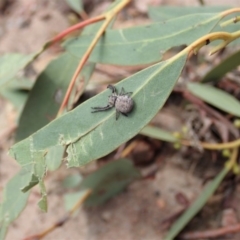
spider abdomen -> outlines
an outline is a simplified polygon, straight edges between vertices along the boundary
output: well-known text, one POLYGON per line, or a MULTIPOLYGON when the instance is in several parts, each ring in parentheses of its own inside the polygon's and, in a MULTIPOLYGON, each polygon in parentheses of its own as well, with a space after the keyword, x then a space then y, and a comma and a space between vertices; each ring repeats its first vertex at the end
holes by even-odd
POLYGON ((109 85, 108 88, 112 90, 112 94, 109 96, 108 101, 108 105, 103 107, 92 107, 93 110, 92 113, 108 110, 114 107, 115 107, 116 111, 116 119, 117 121, 120 114, 121 112, 125 117, 129 116, 127 114, 131 112, 133 108, 134 104, 133 100, 131 97, 132 92, 129 92, 125 93, 123 86, 119 95, 114 85, 109 85))
POLYGON ((134 104, 134 103, 131 97, 127 95, 122 95, 118 96, 115 102, 115 106, 116 110, 122 113, 126 113, 126 114, 131 112, 133 108, 134 104))

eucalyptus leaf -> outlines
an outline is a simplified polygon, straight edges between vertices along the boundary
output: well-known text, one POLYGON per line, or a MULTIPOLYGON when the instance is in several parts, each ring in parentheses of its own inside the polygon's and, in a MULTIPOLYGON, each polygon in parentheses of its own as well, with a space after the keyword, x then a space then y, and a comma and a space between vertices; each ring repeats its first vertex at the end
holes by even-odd
POLYGON ((141 177, 140 172, 136 169, 131 161, 127 159, 118 159, 120 160, 110 162, 102 167, 96 171, 87 176, 81 183, 80 189, 82 190, 87 189, 91 189, 92 191, 91 195, 86 199, 85 204, 87 206, 93 206, 97 205, 102 204, 114 196, 122 191, 134 180, 141 177))
POLYGON ((4 98, 10 101, 16 108, 19 112, 20 114, 27 100, 28 96, 28 94, 33 85, 34 82, 28 79, 22 78, 15 78, 9 81, 0 88, 0 95, 4 98))
POLYGON ((2 196, 3 196, 2 201, 3 201, 0 206, 0 239, 3 240, 5 237, 9 224, 15 220, 26 206, 29 195, 29 193, 23 193, 21 190, 22 186, 28 184, 28 183, 31 179, 31 174, 22 170, 11 179, 6 185, 3 191, 2 196))
POLYGON ((71 175, 65 178, 63 182, 63 186, 66 188, 74 188, 78 186, 79 186, 79 185, 82 180, 82 176, 78 173, 78 174, 71 175))
POLYGON ((141 177, 140 172, 135 168, 130 160, 126 159, 119 159, 119 160, 111 162, 103 166, 99 169, 92 173, 82 180, 80 188, 80 191, 73 193, 67 194, 64 196, 65 204, 67 210, 71 210, 78 201, 84 196, 86 191, 90 189, 92 192, 89 197, 85 200, 84 205, 87 206, 94 206, 99 205, 104 203, 108 200, 121 192, 133 181, 141 177))
POLYGON ((3 88, 1 89, 0 90, 0 95, 4 98, 11 102, 18 111, 21 112, 26 102, 28 97, 28 93, 26 91, 11 89, 7 88, 3 88))
POLYGON ((164 21, 169 20, 173 18, 194 14, 205 13, 219 13, 223 11, 232 8, 229 6, 196 6, 198 7, 192 6, 149 6, 148 10, 148 14, 150 18, 154 21, 164 21))
MULTIPOLYGON (((91 114, 90 118, 99 119, 99 123, 88 132, 85 134, 77 141, 72 142, 67 148, 69 166, 82 166, 93 160, 97 159, 109 153, 138 133, 157 113, 161 108, 167 99, 173 87, 181 72, 186 60, 186 54, 175 61, 171 60, 159 63, 140 72, 122 81, 116 85, 119 89, 124 86, 125 90, 128 91, 133 92, 132 97, 135 102, 135 106, 133 112, 129 114, 129 118, 122 116, 117 122, 115 118, 115 111, 109 111, 109 113, 103 112, 94 113, 95 117, 91 114)), ((94 102, 89 106, 95 106, 99 105, 99 101, 94 102)))
POLYGON ((90 196, 85 201, 84 205, 89 206, 94 206, 99 205, 104 203, 111 198, 125 189, 132 181, 141 177, 140 172, 136 169, 131 161, 127 159, 118 159, 120 160, 110 162, 100 168, 94 172, 89 175, 81 181, 80 191, 74 193, 66 194, 64 198, 66 207, 68 210, 72 209, 75 204, 83 197, 85 192, 90 189, 92 191, 90 196))
POLYGON ((173 225, 170 229, 168 233, 164 238, 164 240, 174 240, 175 238, 183 229, 189 222, 203 207, 216 190, 226 175, 229 171, 229 169, 225 167, 214 179, 212 182, 207 185, 201 194, 196 200, 187 210, 173 225))
POLYGON ((234 69, 238 66, 240 65, 240 51, 238 51, 226 58, 218 64, 218 65, 214 67, 203 77, 202 82, 216 82, 220 81, 223 76, 230 71, 234 69))
POLYGON ((83 190, 75 193, 69 193, 64 195, 64 201, 65 207, 67 211, 71 211, 76 204, 81 200, 79 199, 85 198, 85 197, 87 190, 83 190))
MULTIPOLYGON (((149 64, 161 60, 164 53, 174 46, 187 45, 191 43, 206 34, 210 32, 220 19, 220 15, 213 13, 211 14, 197 14, 179 17, 165 22, 153 23, 149 25, 117 30, 107 30, 102 38, 101 38, 90 56, 90 61, 102 63, 122 65, 130 65, 149 64)), ((85 34, 77 38, 67 41, 64 45, 69 52, 79 57, 81 57, 84 53, 93 39, 95 35, 85 34)))
POLYGON ((133 91, 133 99, 135 103, 134 111, 130 114, 128 118, 121 116, 117 122, 115 119, 115 113, 114 109, 106 112, 91 113, 91 107, 106 103, 109 95, 109 89, 83 103, 75 109, 60 117, 50 123, 26 139, 14 145, 10 150, 10 154, 17 160, 20 165, 24 166, 41 180, 44 175, 46 167, 45 159, 50 147, 62 145, 67 147, 69 166, 80 166, 99 158, 109 153, 134 136, 154 117, 164 104, 172 90, 185 64, 187 53, 157 64, 143 70, 120 82, 116 86, 119 90, 123 85, 126 91, 133 91))
POLYGON ((4 88, 8 88, 14 90, 21 90, 30 91, 32 88, 34 84, 34 81, 26 78, 24 77, 19 77, 21 78, 16 77, 14 78, 3 86, 4 88))
POLYGON ((194 95, 198 97, 206 102, 223 111, 234 115, 240 117, 240 102, 235 98, 228 93, 224 91, 214 87, 206 84, 194 83, 188 83, 187 85, 187 89, 194 95))
POLYGON ((164 141, 171 142, 175 142, 179 139, 176 138, 169 132, 160 128, 148 125, 141 130, 140 134, 157 139, 164 141))
MULTIPOLYGON (((155 7, 151 6, 149 8, 149 15, 152 20, 157 21, 168 21, 168 20, 177 18, 181 16, 187 17, 192 15, 193 17, 196 16, 201 13, 203 14, 207 14, 214 13, 217 15, 222 12, 226 10, 233 8, 229 6, 196 6, 198 7, 190 6, 183 6, 185 7, 177 6, 178 7, 172 6, 162 6, 158 7, 154 6, 155 7)), ((219 24, 215 24, 217 25, 209 32, 217 32, 222 31, 229 32, 231 33, 239 30, 239 23, 235 24, 233 23, 227 26, 223 27, 220 26, 220 23, 229 19, 235 18, 236 14, 234 13, 227 16, 220 20, 219 24)), ((238 46, 240 43, 240 39, 238 39, 229 44, 232 46, 238 46)), ((218 43, 214 42, 213 44, 214 46, 218 43)))

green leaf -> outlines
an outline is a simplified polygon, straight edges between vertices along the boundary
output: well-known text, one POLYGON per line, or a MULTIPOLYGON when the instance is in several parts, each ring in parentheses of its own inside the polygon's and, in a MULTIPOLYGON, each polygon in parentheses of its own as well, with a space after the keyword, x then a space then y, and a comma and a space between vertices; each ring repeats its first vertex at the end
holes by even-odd
POLYGON ((240 65, 240 51, 238 51, 223 60, 221 63, 214 67, 203 77, 202 82, 209 82, 211 81, 216 82, 220 81, 223 76, 230 71, 234 69, 238 66, 240 65))
POLYGON ((190 15, 190 14, 209 13, 219 13, 225 10, 232 8, 233 7, 227 6, 200 6, 196 7, 192 6, 183 6, 185 7, 177 6, 149 6, 148 13, 149 17, 154 21, 165 21, 174 18, 182 16, 190 15))
POLYGON ((19 112, 21 112, 26 102, 28 97, 28 93, 26 91, 10 89, 8 88, 4 88, 0 89, 0 95, 4 98, 10 101, 16 108, 19 112))
POLYGON ((39 183, 41 195, 41 198, 38 203, 39 208, 44 212, 47 212, 48 207, 47 200, 47 194, 45 186, 43 181, 42 179, 39 183))
POLYGON ((74 188, 78 186, 82 180, 82 176, 79 174, 75 174, 70 176, 69 176, 65 178, 63 182, 63 186, 66 188, 74 188))
POLYGON ((33 187, 39 183, 39 179, 29 171, 25 168, 22 169, 26 172, 27 172, 31 175, 31 179, 30 180, 27 184, 28 185, 23 185, 21 188, 22 192, 26 193, 27 192, 33 187))
POLYGON ((150 137, 165 141, 170 142, 176 142, 177 140, 177 138, 176 138, 169 132, 160 128, 151 126, 148 125, 141 130, 140 134, 150 137))
POLYGON ((187 53, 157 64, 143 70, 120 82, 116 86, 119 90, 123 85, 126 91, 133 91, 133 99, 135 103, 135 108, 128 118, 121 116, 117 122, 115 119, 115 109, 105 112, 91 113, 91 107, 100 105, 101 104, 105 105, 109 95, 109 89, 85 102, 70 112, 58 118, 26 139, 14 145, 10 150, 10 154, 17 160, 20 165, 24 166, 41 178, 43 175, 36 172, 35 164, 42 164, 42 170, 46 168, 45 161, 46 156, 51 147, 62 145, 67 147, 69 166, 78 166, 86 164, 91 161, 99 158, 109 153, 134 136, 154 117, 164 104, 172 90, 185 64, 187 53))
POLYGON ((93 206, 97 205, 102 204, 114 196, 122 191, 134 180, 141 177, 139 171, 135 168, 130 160, 126 159, 122 159, 110 162, 99 169, 85 178, 81 183, 81 190, 87 189, 91 189, 92 191, 91 195, 85 200, 85 205, 89 206, 93 206))
POLYGON ((183 229, 195 215, 199 212, 216 190, 228 172, 228 168, 224 168, 215 178, 212 182, 208 184, 206 188, 202 191, 201 195, 198 198, 176 222, 171 228, 168 233, 165 237, 164 240, 174 240, 175 238, 183 229))
MULTIPOLYGON (((203 14, 206 13, 215 13, 217 17, 218 13, 219 13, 232 8, 233 7, 227 6, 204 6, 192 7, 194 6, 186 7, 175 7, 165 6, 155 7, 157 6, 151 7, 150 5, 149 10, 149 15, 152 20, 157 21, 166 21, 171 19, 175 19, 184 16, 184 17, 191 16, 196 16, 201 13, 203 14)), ((209 32, 220 32, 218 31, 234 32, 239 30, 239 24, 235 24, 233 23, 223 28, 218 24, 209 32)), ((220 22, 223 22, 231 18, 234 18, 236 14, 231 14, 227 16, 220 20, 220 22)), ((240 43, 240 39, 238 39, 229 44, 232 46, 238 46, 240 43)), ((214 41, 213 45, 217 44, 214 41)))
POLYGON ((240 104, 238 100, 229 94, 223 91, 212 86, 198 83, 188 83, 187 86, 188 90, 194 95, 198 97, 208 103, 221 110, 234 115, 240 117, 240 104))
POLYGON ((34 81, 31 80, 23 77, 21 78, 16 78, 18 77, 14 78, 3 86, 2 88, 8 88, 13 90, 17 90, 30 91, 32 88, 34 84, 34 81))
MULTIPOLYGON (((67 89, 69 82, 77 67, 80 60, 67 53, 65 53, 55 60, 52 61, 43 72, 39 75, 33 88, 29 95, 28 101, 25 106, 19 121, 19 126, 16 135, 16 141, 19 141, 27 137, 48 123, 55 118, 67 89)), ((86 82, 89 79, 94 67, 94 64, 89 64, 83 69, 81 76, 86 82)))
MULTIPOLYGON (((91 131, 86 133, 77 141, 72 142, 67 149, 69 166, 82 166, 93 160, 97 159, 109 153, 138 133, 157 113, 164 104, 181 72, 186 60, 186 56, 181 56, 181 58, 173 62, 171 60, 160 63, 146 69, 126 79, 117 85, 119 90, 124 85, 125 90, 133 92, 132 96, 135 102, 135 106, 134 111, 130 114, 128 118, 122 116, 117 122, 115 119, 115 111, 103 112, 94 113, 90 118, 94 117, 96 121, 96 125, 92 127, 91 131)), ((91 106, 100 106, 100 101, 94 101, 94 99, 89 107, 89 110, 91 106)), ((103 105, 105 101, 101 101, 103 105)), ((105 94, 105 100, 107 97, 105 94)))
POLYGON ((75 11, 77 12, 81 12, 83 9, 82 0, 66 0, 66 1, 71 8, 75 11))
POLYGON ((10 53, 12 54, 8 54, 1 56, 0 57, 0 85, 2 85, 4 84, 16 76, 17 73, 25 67, 33 60, 36 55, 36 53, 31 54, 27 55, 20 54, 14 53, 10 53))
POLYGON ((28 93, 31 88, 32 88, 33 83, 34 82, 27 79, 15 79, 17 78, 13 79, 0 88, 0 95, 4 98, 10 101, 16 108, 19 112, 21 112, 26 102, 28 97, 28 93))
POLYGON ((10 223, 16 219, 25 207, 26 206, 29 195, 29 193, 23 193, 21 190, 22 186, 27 184, 30 180, 31 178, 31 174, 22 170, 21 172, 20 172, 16 175, 8 182, 3 191, 3 201, 0 206, 0 240, 4 239, 5 236, 10 223))
POLYGON ((79 199, 85 198, 85 197, 87 190, 83 190, 75 193, 69 193, 64 195, 64 201, 66 210, 68 211, 72 210, 72 208, 81 200, 79 199))
MULTIPOLYGON (((155 23, 145 26, 141 26, 117 30, 107 30, 94 49, 90 57, 90 61, 102 63, 122 65, 135 65, 152 63, 161 60, 164 53, 172 47, 182 45, 189 44, 206 34, 210 32, 220 19, 220 16, 215 13, 211 14, 198 14, 185 16, 173 19, 166 22, 155 23)), ((83 55, 95 35, 85 34, 78 38, 67 41, 64 45, 69 52, 79 57, 83 55)))
POLYGON ((57 145, 59 146, 55 146, 49 149, 48 154, 46 156, 46 165, 48 170, 53 171, 59 168, 63 159, 63 156, 65 152, 65 146, 57 145))
POLYGON ((46 168, 45 159, 46 151, 34 151, 28 138, 26 141, 22 141, 18 144, 23 151, 18 152, 16 156, 13 152, 13 156, 16 158, 19 158, 19 164, 21 165, 25 172, 30 173, 28 174, 32 177, 31 178, 28 183, 27 183, 21 187, 22 191, 25 192, 27 191, 41 181, 44 177, 46 172, 46 168), (30 149, 28 149, 28 146, 30 146, 30 149))
POLYGON ((68 210, 72 209, 75 204, 85 195, 86 190, 92 189, 91 195, 85 200, 85 205, 90 206, 94 206, 102 204, 111 198, 125 189, 130 183, 136 179, 141 177, 139 171, 135 168, 130 160, 126 159, 118 159, 120 160, 110 162, 103 166, 99 169, 92 173, 84 179, 82 180, 80 190, 79 192, 69 194, 65 195, 65 205, 68 210))

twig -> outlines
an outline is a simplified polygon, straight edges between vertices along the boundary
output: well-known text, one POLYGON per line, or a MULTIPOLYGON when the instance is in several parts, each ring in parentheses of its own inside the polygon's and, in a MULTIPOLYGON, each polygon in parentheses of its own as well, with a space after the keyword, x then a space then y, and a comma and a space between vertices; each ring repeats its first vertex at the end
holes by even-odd
POLYGON ((196 97, 189 92, 188 91, 184 91, 183 95, 186 99, 199 106, 214 117, 218 119, 222 122, 226 124, 226 125, 235 137, 239 137, 239 135, 238 131, 229 121, 216 111, 213 109, 209 107, 201 100, 197 97, 196 97))
POLYGON ((86 26, 91 24, 102 20, 106 18, 105 17, 104 15, 101 15, 90 19, 88 19, 84 21, 74 25, 70 27, 63 31, 52 39, 45 44, 44 48, 46 48, 57 42, 61 40, 65 37, 73 32, 82 28, 86 27, 86 26))
POLYGON ((222 236, 228 234, 240 232, 240 224, 236 224, 236 225, 225 227, 217 229, 204 231, 199 231, 186 233, 179 236, 179 238, 187 240, 192 239, 199 239, 206 238, 206 239, 210 238, 214 238, 222 236))
MULTIPOLYGON (((213 144, 215 143, 199 142, 199 143, 204 149, 213 150, 218 150, 229 149, 237 147, 239 148, 240 146, 240 139, 238 139, 231 142, 223 143, 217 143, 213 144)), ((192 146, 191 142, 190 142, 187 140, 180 140, 180 143, 187 146, 192 146)))
POLYGON ((136 139, 135 141, 131 142, 124 150, 121 154, 122 159, 123 158, 127 156, 129 154, 130 154, 131 151, 137 146, 138 142, 136 139))
POLYGON ((79 208, 85 201, 90 195, 92 191, 87 189, 85 193, 79 200, 72 208, 67 214, 58 221, 48 228, 41 232, 41 233, 24 238, 23 240, 39 240, 41 239, 57 228, 63 226, 72 216, 79 208))

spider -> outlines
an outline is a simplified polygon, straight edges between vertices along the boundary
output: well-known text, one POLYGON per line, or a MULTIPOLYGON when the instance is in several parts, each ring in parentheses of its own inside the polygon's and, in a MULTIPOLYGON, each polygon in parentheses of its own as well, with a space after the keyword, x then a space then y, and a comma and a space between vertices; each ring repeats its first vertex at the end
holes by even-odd
POLYGON ((113 86, 112 85, 108 85, 107 89, 108 88, 112 90, 112 94, 109 96, 108 101, 108 105, 104 107, 93 107, 91 108, 95 110, 91 112, 93 113, 110 109, 115 106, 116 112, 116 119, 117 121, 121 112, 124 116, 128 116, 127 114, 131 112, 133 108, 134 104, 134 103, 131 97, 129 96, 133 93, 131 92, 127 92, 126 94, 124 88, 122 88, 120 94, 117 93, 117 89, 113 86))

